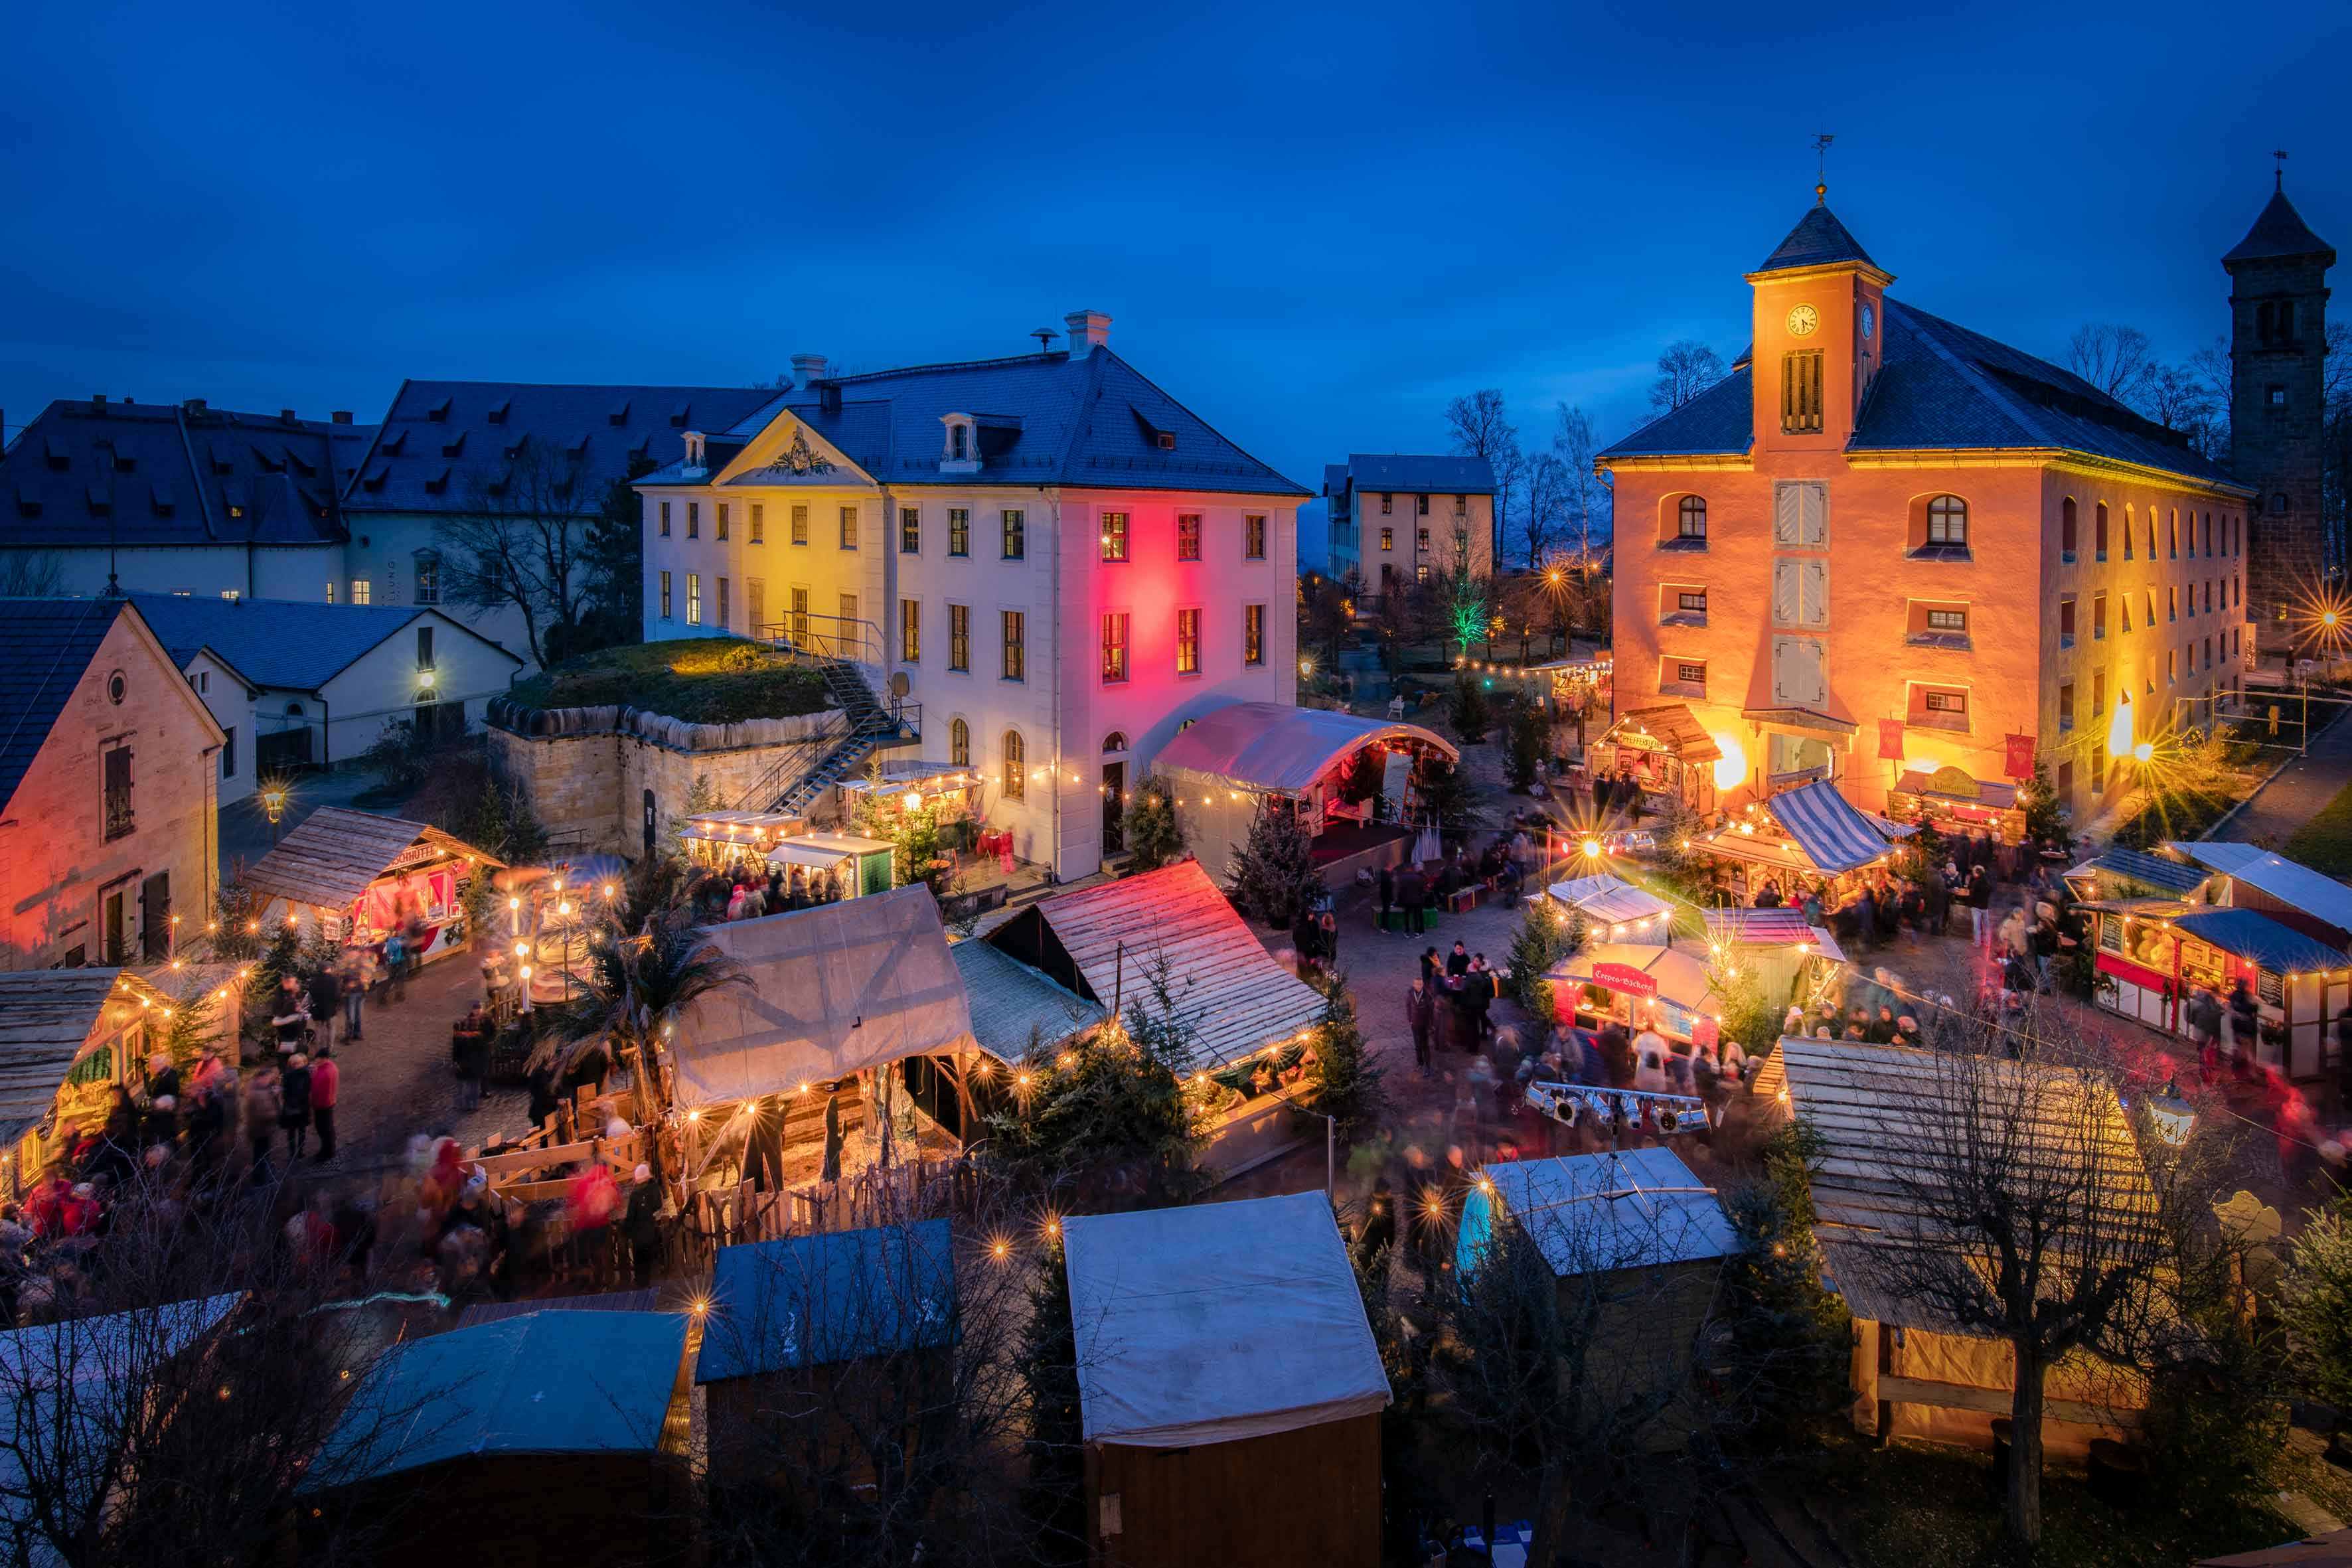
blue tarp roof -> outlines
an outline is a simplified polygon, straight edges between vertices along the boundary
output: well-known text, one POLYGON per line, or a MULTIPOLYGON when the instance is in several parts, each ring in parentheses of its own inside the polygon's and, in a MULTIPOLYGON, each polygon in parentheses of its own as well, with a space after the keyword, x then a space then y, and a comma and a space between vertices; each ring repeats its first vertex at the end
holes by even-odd
POLYGON ((541 1311, 411 1341, 392 1349, 331 1434, 313 1471, 312 1485, 343 1485, 465 1457, 504 1454, 651 1453, 658 1444, 683 1359, 688 1324, 684 1313, 636 1311, 541 1311))
POLYGON ((2252 909, 2217 908, 2177 916, 2172 922, 2179 930, 2221 950, 2256 963, 2264 971, 2282 975, 2352 967, 2352 958, 2311 936, 2289 928, 2252 909))
POLYGON ((1721 1258, 1740 1251, 1740 1243, 1717 1195, 1669 1149, 1643 1149, 1488 1165, 1483 1172, 1493 1191, 1474 1188, 1465 1205, 1458 1248, 1458 1262, 1474 1273, 1498 1215, 1515 1221, 1538 1246, 1557 1275, 1567 1276, 1721 1258))
POLYGON ((950 1224, 943 1218, 908 1226, 875 1227, 723 1247, 717 1257, 696 1381, 707 1383, 949 1344, 954 1340, 956 1298, 950 1224))

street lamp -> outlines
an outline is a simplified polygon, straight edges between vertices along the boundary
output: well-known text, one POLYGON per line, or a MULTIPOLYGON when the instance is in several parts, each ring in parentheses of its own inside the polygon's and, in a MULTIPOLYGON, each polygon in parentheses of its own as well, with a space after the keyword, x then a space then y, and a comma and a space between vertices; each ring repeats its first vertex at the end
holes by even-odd
POLYGON ((259 797, 268 821, 271 826, 273 847, 278 842, 281 820, 289 797, 289 790, 284 783, 273 780, 264 784, 259 792, 259 797))

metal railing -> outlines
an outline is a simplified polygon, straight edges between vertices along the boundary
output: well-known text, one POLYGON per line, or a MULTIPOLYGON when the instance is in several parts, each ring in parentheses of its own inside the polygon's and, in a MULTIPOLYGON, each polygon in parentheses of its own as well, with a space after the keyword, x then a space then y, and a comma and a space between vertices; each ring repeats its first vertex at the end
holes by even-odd
POLYGON ((811 662, 842 661, 877 668, 884 662, 881 631, 872 621, 807 612, 788 612, 783 619, 751 627, 751 636, 782 656, 811 662))

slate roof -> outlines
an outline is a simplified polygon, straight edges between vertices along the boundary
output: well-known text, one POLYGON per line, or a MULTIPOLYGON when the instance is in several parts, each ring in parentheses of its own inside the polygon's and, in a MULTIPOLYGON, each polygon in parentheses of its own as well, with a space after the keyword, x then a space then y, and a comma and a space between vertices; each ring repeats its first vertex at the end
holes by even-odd
POLYGON ((165 405, 76 399, 52 402, 0 458, 0 545, 55 547, 126 544, 329 544, 344 538, 338 495, 372 436, 373 426, 211 409, 198 404, 165 405))
MULTIPOLYGON (((1883 306, 1883 361, 1847 445, 1848 451, 2043 447, 2074 451, 2153 468, 2207 483, 2231 484, 2225 470, 2196 453, 2179 434, 2166 430, 2059 366, 1889 298, 1883 306)), ((1743 364, 1710 388, 1604 450, 1601 460, 1629 457, 1743 454, 1752 447, 1752 368, 1743 364)))
POLYGON ((1491 464, 1483 458, 1448 455, 1350 454, 1345 468, 1327 471, 1346 473, 1356 490, 1375 492, 1494 494, 1497 488, 1491 464))
MULTIPOLYGON (((177 665, 184 668, 197 651, 208 648, 254 685, 315 692, 361 658, 419 619, 429 619, 446 629, 487 642, 468 627, 425 606, 330 605, 319 601, 205 597, 150 594, 129 595, 177 665)), ((520 667, 522 660, 500 647, 499 651, 520 667)))
POLYGON ((1758 269, 1760 273, 1853 261, 1876 268, 1864 248, 1824 204, 1816 203, 1758 269))
POLYGON ((625 477, 637 458, 656 465, 677 459, 684 430, 721 431, 777 396, 773 389, 409 380, 404 384, 344 493, 345 511, 450 513, 475 507, 487 489, 508 481, 519 465, 544 461, 568 475, 573 473, 583 510, 595 510, 609 482, 625 477))
POLYGON ((2222 257, 2224 266, 2249 261, 2309 256, 2325 256, 2331 266, 2335 257, 2334 247, 2312 232, 2281 188, 2270 199, 2243 240, 2222 257))
MULTIPOLYGON (((994 360, 925 365, 831 379, 769 400, 714 437, 709 456, 713 469, 788 409, 880 484, 1003 484, 1177 489, 1304 498, 1311 493, 1243 450, 1105 347, 1080 358, 1055 352, 994 360), (977 421, 981 466, 977 473, 941 473, 944 415, 969 414, 977 421), (1171 450, 1158 444, 1162 434, 1174 437, 1171 450)), ((698 483, 702 478, 677 461, 645 477, 647 484, 698 483)), ((763 485, 793 480, 791 470, 764 468, 736 476, 730 484, 763 485)))
POLYGON ((24 599, 0 601, 0 816, 34 761, 98 649, 125 605, 122 600, 24 599))

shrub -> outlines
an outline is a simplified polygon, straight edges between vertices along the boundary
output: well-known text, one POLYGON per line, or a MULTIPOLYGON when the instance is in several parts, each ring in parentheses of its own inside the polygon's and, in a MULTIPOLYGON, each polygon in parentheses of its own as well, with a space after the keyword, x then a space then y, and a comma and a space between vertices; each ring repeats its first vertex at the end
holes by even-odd
POLYGON ((1359 1026, 1352 998, 1341 974, 1332 973, 1322 985, 1325 1009, 1313 1032, 1314 1062, 1306 1076, 1306 1089, 1297 1101, 1303 1109, 1335 1120, 1337 1138, 1350 1144, 1376 1131, 1387 1100, 1380 1068, 1373 1063, 1359 1026))

